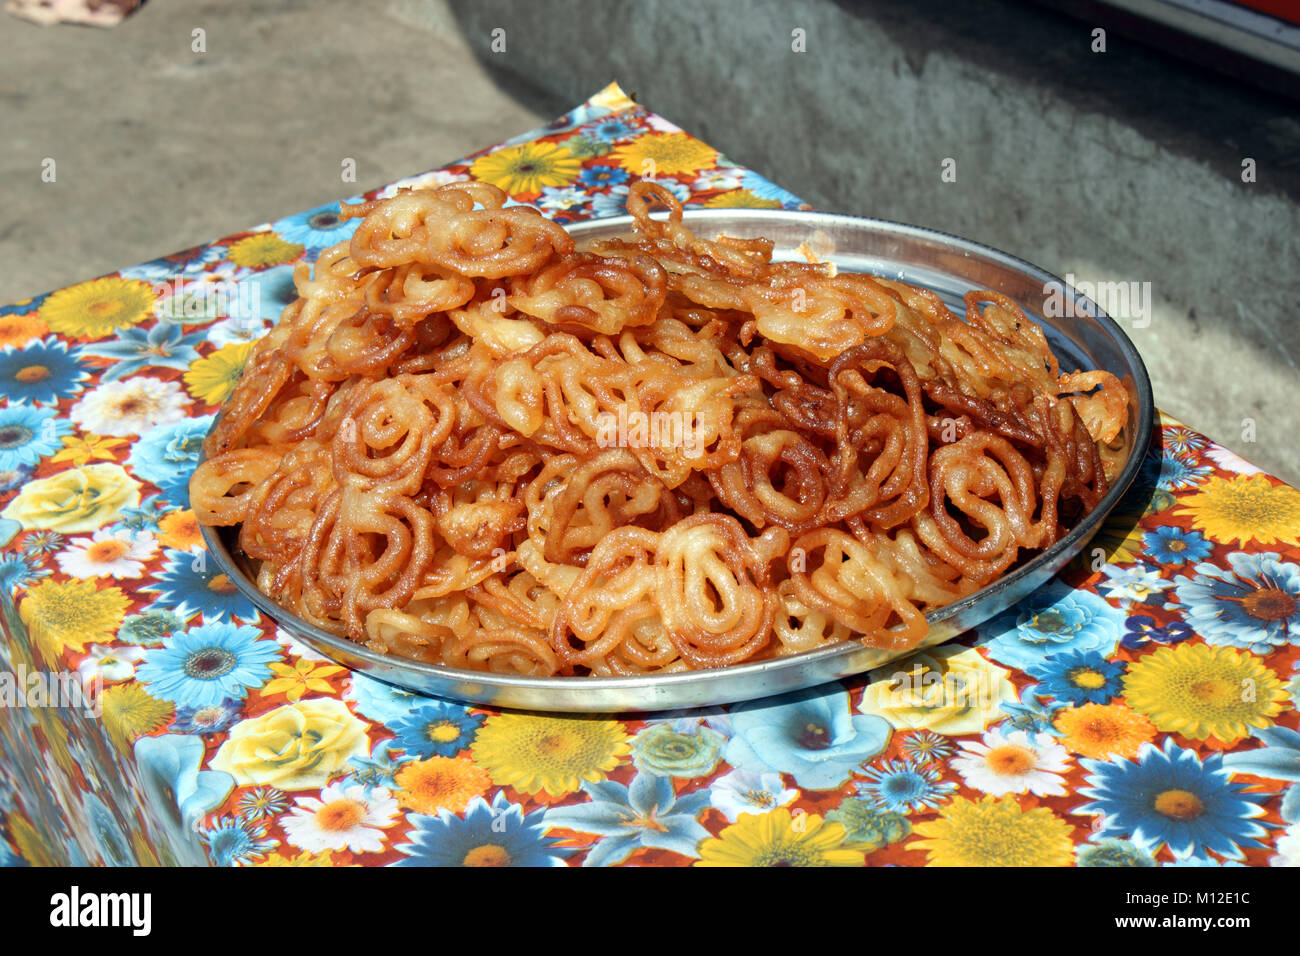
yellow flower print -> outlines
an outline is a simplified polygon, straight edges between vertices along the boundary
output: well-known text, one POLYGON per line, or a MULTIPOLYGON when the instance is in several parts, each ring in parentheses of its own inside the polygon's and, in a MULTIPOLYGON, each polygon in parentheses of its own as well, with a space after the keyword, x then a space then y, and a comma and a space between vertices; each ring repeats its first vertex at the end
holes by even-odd
POLYGON ((331 684, 324 678, 343 672, 344 668, 334 665, 318 665, 311 661, 302 658, 292 665, 281 663, 273 663, 268 666, 276 676, 263 687, 260 692, 263 697, 283 693, 289 701, 298 701, 309 691, 327 693, 331 692, 331 684))
POLYGON ((60 861, 51 851, 51 841, 37 831, 30 821, 20 812, 14 811, 7 816, 7 826, 21 857, 31 867, 52 867, 60 865, 60 861))
POLYGON ((898 729, 927 729, 938 733, 956 735, 982 732, 990 722, 1005 716, 1000 705, 1017 700, 1015 688, 1008 678, 1008 671, 989 662, 974 648, 943 647, 923 652, 873 672, 872 682, 864 689, 860 712, 882 716, 898 729))
POLYGON ((366 724, 354 716, 341 700, 320 698, 286 704, 269 712, 236 724, 211 761, 211 767, 231 774, 239 785, 271 785, 283 790, 321 789, 333 776, 346 772, 349 759, 369 754, 366 724))
POLYGON ((645 178, 694 172, 715 165, 718 157, 718 151, 683 132, 646 134, 615 150, 611 156, 629 172, 645 178))
POLYGON ((305 251, 303 245, 286 241, 273 232, 261 232, 237 241, 230 246, 226 257, 241 267, 260 269, 290 263, 305 251))
POLYGON ((136 325, 151 314, 155 299, 153 288, 145 281, 106 277, 75 285, 51 294, 42 304, 39 311, 39 318, 54 332, 73 337, 96 338, 106 336, 117 329, 136 325))
POLYGON ((335 862, 333 858, 333 850, 328 849, 317 853, 304 851, 292 856, 284 855, 278 852, 272 854, 265 859, 251 864, 255 867, 334 867, 338 866, 357 867, 362 865, 357 863, 343 864, 335 862))
POLYGON ((52 462, 70 461, 76 466, 83 466, 94 460, 114 460, 116 455, 115 449, 119 446, 126 444, 126 440, 121 438, 108 438, 92 434, 83 436, 72 433, 63 439, 64 447, 50 458, 52 462))
POLYGON ((938 818, 915 824, 914 832, 924 838, 908 844, 909 848, 927 850, 927 865, 984 867, 995 866, 1033 867, 1067 866, 1073 862, 1074 852, 1070 825, 1045 806, 1025 811, 1011 794, 996 799, 989 795, 977 802, 959 796, 942 809, 938 818))
POLYGON ((45 580, 30 589, 19 605, 19 613, 33 640, 47 661, 54 663, 67 647, 81 653, 86 643, 106 643, 112 641, 118 627, 124 619, 129 600, 118 587, 100 587, 94 580, 78 580, 63 582, 45 580))
POLYGON ((1149 717, 1159 731, 1176 732, 1198 741, 1213 737, 1230 744, 1249 736, 1251 729, 1271 726, 1289 698, 1281 679, 1254 654, 1228 647, 1193 643, 1183 643, 1161 648, 1136 660, 1123 678, 1124 696, 1129 706, 1149 717))
POLYGON ((169 724, 174 716, 174 709, 171 703, 154 698, 136 682, 109 686, 104 690, 99 701, 102 708, 102 719, 111 740, 121 751, 129 753, 135 740, 169 724))
POLYGON ((488 718, 478 731, 471 749, 475 761, 489 771, 493 783, 510 786, 523 793, 535 794, 543 790, 552 796, 560 796, 578 790, 582 782, 599 782, 631 751, 628 738, 620 722, 605 720, 555 717, 527 714, 500 714, 488 718))
POLYGON ((66 534, 93 531, 117 519, 123 509, 136 507, 140 503, 139 484, 121 466, 114 464, 91 464, 28 483, 1 513, 3 517, 17 521, 24 530, 52 530, 66 534))
POLYGON ((1190 517, 1194 526, 1212 539, 1227 544, 1236 543, 1243 546, 1252 540, 1264 545, 1285 544, 1300 544, 1300 491, 1284 484, 1274 484, 1266 475, 1241 475, 1231 478, 1212 478, 1200 485, 1195 493, 1182 497, 1174 514, 1190 517))
POLYGON ((497 186, 512 195, 524 195, 538 193, 545 187, 560 186, 575 180, 581 170, 581 162, 568 150, 553 143, 533 142, 501 149, 476 159, 469 170, 474 178, 497 186))
POLYGON ((184 374, 183 378, 190 392, 195 398, 213 405, 221 405, 233 392, 256 342, 237 342, 226 345, 208 356, 195 360, 184 374))
POLYGON ((1121 564, 1134 562, 1143 551, 1145 530, 1138 522, 1143 516, 1141 510, 1112 513, 1103 524, 1087 548, 1074 560, 1077 567, 1091 567, 1098 557, 1104 557, 1104 563, 1121 564), (1099 547, 1102 555, 1096 554, 1099 547))
POLYGON ((778 209, 782 208, 780 201, 773 199, 763 199, 746 189, 736 189, 718 195, 706 201, 704 206, 714 208, 745 208, 778 209))
POLYGON ((723 829, 719 836, 705 839, 699 845, 700 860, 694 865, 703 867, 846 866, 864 866, 866 847, 846 841, 847 832, 841 823, 824 821, 820 816, 793 812, 783 807, 764 814, 742 814, 737 822, 723 829))
POLYGON ((612 82, 590 99, 591 106, 605 108, 614 113, 635 107, 635 102, 616 82, 612 82))

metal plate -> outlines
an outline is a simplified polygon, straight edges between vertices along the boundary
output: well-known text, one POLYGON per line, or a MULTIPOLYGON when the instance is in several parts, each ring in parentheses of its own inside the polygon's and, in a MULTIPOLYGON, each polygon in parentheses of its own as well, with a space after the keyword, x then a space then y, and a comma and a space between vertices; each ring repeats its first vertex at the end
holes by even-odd
MULTIPOLYGON (((806 242, 844 271, 869 272, 932 289, 961 314, 963 294, 973 289, 996 290, 1008 296, 1043 327, 1064 372, 1088 367, 1110 371, 1131 388, 1130 421, 1123 434, 1122 469, 1102 503, 1057 544, 973 595, 928 614, 931 631, 924 647, 947 641, 1017 603, 1046 582, 1082 549, 1136 477, 1153 428, 1154 405, 1145 366, 1130 340, 1112 319, 1049 273, 1013 257, 980 244, 922 228, 832 214, 760 210, 688 211, 683 220, 698 234, 711 239, 718 234, 774 239, 778 258, 795 259, 797 246, 806 242), (1044 316, 1048 304, 1065 307, 1068 318, 1044 316)), ((694 672, 628 677, 537 678, 464 671, 378 653, 304 622, 258 590, 242 556, 235 553, 235 529, 202 528, 206 543, 220 569, 257 607, 307 645, 349 667, 408 690, 496 707, 563 712, 643 712, 715 705, 786 692, 865 672, 901 655, 850 642, 792 656, 694 672)), ((622 217, 566 227, 579 243, 631 233, 631 218, 622 217)))

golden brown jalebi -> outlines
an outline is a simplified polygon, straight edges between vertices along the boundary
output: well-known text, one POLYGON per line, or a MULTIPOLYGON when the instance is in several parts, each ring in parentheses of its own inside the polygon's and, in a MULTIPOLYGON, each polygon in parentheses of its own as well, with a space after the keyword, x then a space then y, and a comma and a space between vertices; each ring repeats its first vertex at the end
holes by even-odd
POLYGON ((637 234, 578 251, 565 230, 485 183, 456 183, 344 208, 344 216, 361 220, 353 237, 294 270, 299 297, 258 345, 209 438, 190 487, 195 512, 206 525, 239 526, 238 545, 258 566, 258 586, 302 618, 380 651, 465 669, 536 675, 623 675, 715 667, 806 651, 852 639, 895 651, 915 646, 927 633, 925 612, 966 596, 1057 540, 1106 493, 1111 447, 1127 420, 1128 396, 1114 376, 1094 369, 1062 374, 1041 330, 998 292, 972 292, 959 319, 932 293, 894 280, 840 272, 823 263, 773 263, 770 240, 693 236, 674 197, 653 183, 636 183, 628 194, 637 234))

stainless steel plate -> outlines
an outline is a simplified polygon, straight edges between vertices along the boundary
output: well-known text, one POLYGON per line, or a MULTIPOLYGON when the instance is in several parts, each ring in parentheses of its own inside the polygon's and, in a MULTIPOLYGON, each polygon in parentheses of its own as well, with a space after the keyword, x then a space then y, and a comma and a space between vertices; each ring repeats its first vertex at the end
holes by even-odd
MULTIPOLYGON (((700 236, 766 237, 775 240, 778 258, 793 259, 804 241, 845 271, 869 272, 932 289, 960 313, 963 294, 973 289, 997 290, 1008 296, 1044 329, 1064 371, 1093 367, 1111 372, 1131 387, 1130 421, 1123 434, 1122 471, 1099 507, 1053 547, 971 596, 928 615, 931 631, 925 645, 939 644, 1007 609, 1045 583, 1082 549, 1133 481, 1152 433, 1154 408, 1149 380, 1141 358, 1122 329, 1091 302, 1074 294, 1061 280, 1028 263, 980 244, 923 228, 832 214, 760 210, 687 211, 684 221, 700 236)), ((378 653, 307 624, 259 591, 235 547, 234 528, 202 530, 211 554, 230 579, 262 611, 309 646, 351 668, 412 691, 497 707, 564 712, 646 712, 721 704, 782 693, 865 672, 901 655, 848 643, 788 657, 711 670, 653 676, 621 677, 536 678, 462 671, 378 653)), ((623 217, 567 227, 580 243, 631 233, 631 218, 623 217)))

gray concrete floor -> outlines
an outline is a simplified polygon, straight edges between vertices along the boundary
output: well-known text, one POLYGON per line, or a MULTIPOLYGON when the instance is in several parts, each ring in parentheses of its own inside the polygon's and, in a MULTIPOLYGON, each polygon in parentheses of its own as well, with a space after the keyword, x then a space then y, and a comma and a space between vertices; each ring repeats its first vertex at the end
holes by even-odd
POLYGON ((1151 368, 1158 405, 1292 483, 1300 483, 1300 442, 1295 439, 1297 260, 1300 123, 1284 111, 1256 108, 1249 93, 1148 64, 1119 40, 1105 70, 1085 74, 1067 50, 1088 29, 1004 0, 948 17, 933 0, 811 3, 793 13, 776 0, 755 2, 741 19, 725 13, 740 0, 704 5, 676 0, 607 5, 495 0, 152 0, 117 29, 41 28, 0 14, 0 301, 15 301, 432 168, 540 124, 615 78, 649 106, 824 209, 912 222, 966 235, 1084 280, 1150 279, 1156 289, 1153 322, 1131 333, 1151 368), (959 188, 938 189, 932 172, 953 149, 965 149, 959 188), (1242 154, 1261 157, 1261 188, 1246 192, 1230 181, 1242 154), (806 24, 815 57, 788 56, 790 23, 806 24), (488 26, 508 26, 510 55, 487 55, 488 26), (1196 199, 1168 217, 1160 203, 1181 188, 1196 199), (1152 76, 1184 91, 1146 99, 1152 76), (356 159, 357 184, 340 180, 344 158, 356 159), (45 157, 57 161, 57 182, 40 180, 45 157), (193 30, 205 30, 206 53, 192 51, 193 30), (1246 418, 1256 422, 1256 441, 1241 441, 1246 418), (1054 217, 1088 220, 1051 228, 1054 217), (1008 57, 1007 44, 1034 56, 1008 57))
POLYGON ((444 164, 552 119, 492 82, 450 22, 440 26, 401 2, 357 3, 352 0, 256 0, 236 4, 209 0, 152 0, 113 30, 68 26, 42 27, 0 14, 0 300, 11 302, 235 232, 444 164), (356 184, 342 182, 342 160, 356 160, 356 184), (55 159, 56 182, 42 182, 42 161, 55 159), (206 53, 192 52, 194 29, 205 30, 206 53))

